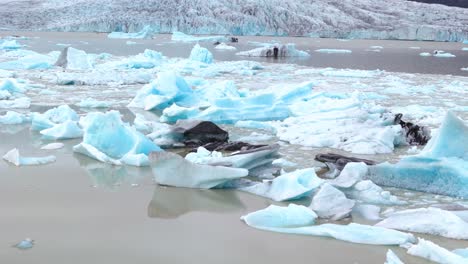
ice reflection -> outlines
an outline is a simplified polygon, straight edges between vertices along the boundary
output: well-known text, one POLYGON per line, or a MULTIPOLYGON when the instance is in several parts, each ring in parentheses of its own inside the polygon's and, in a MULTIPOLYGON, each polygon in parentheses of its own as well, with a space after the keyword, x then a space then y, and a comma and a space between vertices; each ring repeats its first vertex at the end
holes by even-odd
POLYGON ((216 213, 223 213, 245 209, 245 206, 239 198, 237 192, 232 190, 205 190, 185 188, 180 188, 160 186, 156 186, 151 200, 148 206, 148 216, 152 218, 177 218, 182 215, 195 211, 211 212, 216 213))

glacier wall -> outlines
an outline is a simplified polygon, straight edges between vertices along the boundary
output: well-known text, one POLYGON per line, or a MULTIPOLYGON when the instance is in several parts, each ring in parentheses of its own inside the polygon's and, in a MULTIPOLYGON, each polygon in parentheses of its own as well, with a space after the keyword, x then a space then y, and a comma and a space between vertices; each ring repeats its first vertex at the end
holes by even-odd
POLYGON ((378 0, 208 0, 147 0, 141 1, 119 0, 104 0, 100 1, 86 0, 13 0, 4 4, 0 10, 0 28, 8 28, 14 30, 54 30, 58 31, 137 32, 148 25, 157 33, 166 33, 181 31, 190 34, 224 34, 245 35, 308 36, 343 38, 360 38, 452 41, 468 40, 468 9, 400 0, 393 0, 390 5, 378 0))

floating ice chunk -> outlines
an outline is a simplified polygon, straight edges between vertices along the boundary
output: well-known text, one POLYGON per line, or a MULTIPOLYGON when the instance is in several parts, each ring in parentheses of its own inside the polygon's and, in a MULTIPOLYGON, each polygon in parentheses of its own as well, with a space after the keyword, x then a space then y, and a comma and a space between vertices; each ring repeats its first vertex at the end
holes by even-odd
POLYGON ((208 64, 211 64, 213 61, 213 54, 207 49, 202 47, 198 44, 196 44, 191 51, 189 59, 193 61, 196 61, 208 64))
POLYGON ((246 142, 258 142, 271 140, 273 137, 273 136, 265 134, 254 132, 253 131, 250 135, 241 137, 237 140, 239 141, 246 142))
POLYGON ((287 45, 279 44, 271 45, 257 48, 252 50, 239 52, 235 54, 241 56, 255 57, 305 57, 310 56, 307 52, 295 49, 295 44, 291 43, 285 44, 287 45), (275 52, 277 55, 275 56, 275 52))
POLYGON ((182 32, 174 31, 172 35, 172 41, 185 42, 205 42, 203 41, 214 42, 218 41, 220 42, 227 41, 227 38, 223 36, 194 36, 183 33, 182 32))
POLYGON ((345 69, 338 69, 328 68, 320 72, 321 75, 329 77, 334 77, 353 78, 372 78, 380 75, 384 72, 383 71, 377 70, 365 70, 345 69))
POLYGON ((433 136, 420 154, 406 157, 395 164, 385 163, 379 164, 370 168, 369 173, 370 178, 378 184, 422 191, 460 197, 468 197, 468 128, 462 120, 458 118, 452 113, 448 112, 444 119, 437 135, 433 136))
POLYGON ((367 220, 374 221, 381 220, 381 218, 379 214, 381 209, 378 206, 365 204, 356 204, 353 208, 352 212, 352 216, 353 218, 357 216, 363 218, 367 220))
POLYGON ((244 177, 248 175, 248 170, 240 168, 233 168, 221 166, 217 166, 198 164, 193 163, 176 154, 167 152, 152 152, 150 155, 150 163, 155 179, 159 184, 180 187, 196 188, 209 189, 225 183, 230 180, 244 177))
POLYGON ((141 39, 152 38, 152 37, 156 32, 150 25, 146 25, 143 29, 138 32, 134 33, 116 32, 112 32, 108 34, 108 38, 119 39, 141 39))
POLYGON ((38 54, 32 54, 19 58, 16 60, 0 62, 0 69, 10 70, 31 69, 50 69, 55 62, 57 58, 54 56, 38 54))
POLYGON ((432 261, 443 264, 464 264, 468 263, 468 259, 451 252, 448 250, 437 245, 430 241, 425 240, 419 237, 419 241, 416 245, 412 245, 408 250, 408 254, 420 257, 432 261))
POLYGON ((466 68, 461 68, 462 71, 468 71, 468 67, 464 67, 466 68))
POLYGON ((103 101, 99 101, 92 98, 88 98, 82 100, 78 103, 76 105, 83 108, 106 108, 110 107, 110 104, 107 102, 103 101))
POLYGON ((96 112, 90 113, 84 118, 80 122, 84 129, 83 142, 73 148, 75 152, 81 153, 104 162, 108 162, 114 164, 119 162, 113 161, 122 159, 122 162, 132 165, 137 164, 143 166, 150 165, 147 156, 150 152, 157 151, 161 151, 161 149, 133 127, 128 126, 122 122, 119 111, 110 111, 106 113, 100 113, 96 112), (146 158, 138 154, 145 154, 146 158))
POLYGON ((67 105, 62 105, 48 110, 42 114, 37 113, 33 113, 32 117, 32 121, 31 130, 41 130, 53 127, 55 124, 59 124, 63 123, 67 121, 78 121, 79 117, 77 113, 71 108, 67 105))
POLYGON ((57 124, 50 128, 45 129, 40 131, 40 134, 44 135, 45 138, 50 139, 69 139, 78 138, 82 137, 83 133, 82 129, 78 126, 76 121, 73 121, 69 120, 62 123, 57 124))
POLYGON ((349 198, 361 201, 365 203, 380 205, 397 205, 406 204, 406 202, 400 200, 395 196, 392 195, 389 191, 385 191, 380 187, 369 180, 360 181, 353 186, 352 188, 348 189, 342 189, 349 198))
POLYGON ((241 218, 247 225, 255 227, 262 227, 273 228, 278 227, 282 228, 289 227, 308 226, 314 224, 317 217, 318 217, 315 212, 304 206, 290 203, 287 207, 272 205, 266 208, 246 215, 241 217, 241 218))
POLYGON ((4 79, 0 84, 0 91, 6 91, 10 93, 10 94, 14 94, 18 93, 21 94, 27 91, 26 90, 23 86, 22 86, 14 79, 4 79))
POLYGON ((339 220, 348 216, 355 204, 355 201, 347 199, 344 193, 335 188, 331 185, 327 183, 323 183, 318 192, 314 195, 310 208, 315 211, 320 218, 330 218, 333 220, 339 220))
POLYGON ((23 46, 20 44, 15 40, 0 40, 0 50, 10 50, 19 49, 23 46))
POLYGON ((383 264, 404 264, 392 250, 388 250, 386 256, 386 262, 383 264))
POLYGON ((153 77, 150 73, 138 71, 127 71, 123 72, 115 70, 109 70, 98 70, 82 72, 78 73, 74 72, 57 72, 57 78, 56 83, 60 85, 104 85, 108 86, 110 84, 122 85, 137 84, 146 84, 150 82, 153 77))
POLYGON ((52 143, 45 145, 40 148, 43 150, 52 150, 59 149, 64 147, 64 144, 59 142, 55 142, 57 143, 52 143))
POLYGON ((0 100, 0 109, 5 108, 3 109, 14 108, 29 108, 32 100, 26 97, 22 97, 20 98, 19 98, 11 100, 0 100))
POLYGON ((200 110, 196 107, 189 108, 183 107, 181 107, 176 104, 172 104, 171 106, 163 110, 162 115, 159 121, 162 122, 173 123, 179 120, 182 120, 191 119, 197 116, 200 112, 200 110))
POLYGON ((409 49, 413 49, 417 50, 422 49, 420 47, 416 46, 411 46, 413 47, 409 47, 409 49))
POLYGON ((279 201, 296 200, 311 195, 313 191, 319 187, 322 183, 321 179, 317 177, 314 168, 304 169, 299 170, 279 176, 272 180, 266 180, 263 182, 250 186, 241 188, 241 190, 271 199, 275 201, 279 201))
POLYGON ((3 159, 17 166, 28 165, 38 165, 51 163, 56 161, 56 157, 51 155, 52 156, 38 157, 21 157, 17 148, 14 148, 6 153, 3 157, 3 159))
POLYGON ((405 210, 390 214, 389 217, 375 225, 378 226, 406 231, 437 235, 457 239, 468 239, 468 224, 451 212, 435 208, 421 208, 415 209, 405 210))
POLYGON ((222 43, 218 44, 215 48, 215 49, 222 50, 236 50, 236 47, 228 45, 225 43, 222 43))
POLYGON ((76 49, 72 47, 66 47, 62 52, 54 65, 59 66, 67 69, 76 70, 85 70, 92 69, 93 67, 92 63, 88 55, 85 51, 76 49))
POLYGON ((315 213, 311 210, 307 208, 296 206, 277 208, 277 206, 271 206, 265 209, 241 217, 248 225, 259 229, 283 233, 330 237, 341 240, 355 243, 377 245, 400 245, 415 242, 415 239, 413 235, 389 229, 352 223, 348 225, 324 224, 316 226, 311 226, 315 218, 315 213))
POLYGON ((110 67, 112 68, 135 69, 150 69, 159 66, 163 61, 163 57, 162 53, 146 48, 144 52, 124 59, 116 62, 114 61, 105 63, 98 66, 96 66, 100 69, 106 69, 110 67))
POLYGON ((297 164, 293 162, 287 160, 283 158, 278 158, 280 159, 275 159, 272 163, 272 165, 279 166, 283 168, 288 168, 297 166, 297 164))
POLYGON ((198 102, 198 98, 194 94, 192 89, 182 77, 178 76, 173 72, 159 72, 156 80, 146 85, 140 90, 137 93, 135 97, 128 106, 130 107, 143 108, 146 110, 158 109, 162 110, 174 103, 184 107, 189 107, 196 104, 198 102))
POLYGON ((13 72, 0 69, 0 78, 10 78, 15 77, 15 73, 13 73, 13 72))
POLYGON ((267 122, 264 122, 248 120, 242 121, 243 120, 235 122, 235 126, 238 127, 242 128, 259 129, 269 131, 276 133, 276 128, 267 122))
POLYGON ((34 245, 34 240, 33 240, 30 238, 26 238, 15 245, 16 248, 23 250, 31 249, 34 245))
POLYGON ((321 53, 336 54, 348 54, 353 52, 351 50, 343 49, 318 49, 314 51, 321 53))
POLYGON ((222 158, 223 156, 224 155, 220 152, 214 151, 209 151, 203 147, 197 147, 197 152, 193 152, 189 153, 185 156, 185 159, 189 160, 191 162, 198 164, 207 164, 211 163, 212 159, 215 158, 222 158))
POLYGON ((363 162, 350 162, 345 165, 345 166, 338 177, 329 182, 332 185, 336 187, 345 188, 349 188, 356 184, 359 181, 363 180, 364 178, 367 174, 368 170, 368 166, 363 162))
POLYGON ((205 85, 195 90, 197 94, 202 100, 206 101, 210 104, 218 99, 223 98, 237 98, 244 97, 244 95, 240 93, 233 81, 222 81, 217 83, 209 84, 205 85))
POLYGON ((419 54, 419 55, 423 57, 427 57, 432 56, 432 54, 428 52, 423 52, 419 54))
POLYGON ((11 125, 21 124, 30 121, 30 118, 27 116, 23 114, 21 114, 17 112, 12 111, 8 111, 5 115, 1 116, 0 117, 0 124, 11 125))
POLYGON ((462 51, 468 51, 468 47, 464 47, 463 46, 462 51))
POLYGON ((433 55, 434 57, 445 58, 449 58, 456 57, 455 55, 450 53, 443 52, 441 53, 436 53, 433 55))
POLYGON ((139 43, 132 41, 131 41, 126 41, 126 44, 129 45, 135 45, 139 43))

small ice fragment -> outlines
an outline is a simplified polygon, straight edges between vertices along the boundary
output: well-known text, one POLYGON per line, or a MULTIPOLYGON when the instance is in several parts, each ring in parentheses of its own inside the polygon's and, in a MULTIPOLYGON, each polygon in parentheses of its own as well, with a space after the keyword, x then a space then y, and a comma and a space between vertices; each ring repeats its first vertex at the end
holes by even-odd
POLYGON ((13 246, 19 249, 24 250, 30 249, 32 248, 34 244, 34 240, 33 240, 30 238, 26 238, 15 245, 13 246))
POLYGON ((389 249, 387 252, 386 257, 387 258, 385 263, 383 264, 404 264, 393 251, 389 249))
POLYGON ((57 143, 52 143, 45 145, 40 148, 43 150, 52 150, 59 149, 64 147, 64 144, 59 142, 55 142, 57 143))
POLYGON ((56 157, 52 155, 43 157, 21 157, 17 148, 14 148, 6 153, 3 157, 3 159, 17 166, 26 165, 38 165, 51 163, 56 161, 56 157))

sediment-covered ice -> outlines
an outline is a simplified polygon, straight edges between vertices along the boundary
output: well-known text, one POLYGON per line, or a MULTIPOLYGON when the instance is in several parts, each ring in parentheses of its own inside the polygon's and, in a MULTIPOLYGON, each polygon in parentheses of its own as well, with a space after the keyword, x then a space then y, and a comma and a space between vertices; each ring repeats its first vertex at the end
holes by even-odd
POLYGON ((468 259, 454 253, 444 248, 443 248, 432 242, 419 238, 417 244, 411 246, 408 250, 408 254, 420 257, 437 263, 444 264, 464 264, 468 263, 468 259))
POLYGON ((413 235, 389 229, 379 227, 363 225, 352 223, 347 225, 325 224, 314 226, 313 223, 316 217, 313 211, 305 207, 292 206, 280 208, 273 205, 265 209, 251 213, 241 217, 248 225, 259 229, 276 232, 294 234, 317 236, 331 237, 336 239, 355 243, 377 245, 400 245, 415 242, 415 239, 413 235))
POLYGON ((328 183, 324 183, 313 197, 310 207, 321 218, 330 218, 333 220, 339 220, 348 216, 355 204, 355 201, 346 198, 345 194, 328 183))
POLYGON ((133 127, 131 127, 123 122, 118 111, 110 111, 106 113, 92 112, 80 120, 80 124, 84 129, 83 141, 79 144, 73 147, 73 151, 86 155, 103 162, 107 162, 113 164, 126 164, 136 166, 149 166, 148 153, 155 151, 161 151, 161 149, 133 127))
POLYGON ((227 38, 223 36, 194 36, 186 34, 182 32, 176 31, 175 30, 172 34, 172 41, 181 42, 212 42, 221 41, 219 42, 227 41, 227 38))
POLYGON ((239 52, 235 54, 241 56, 254 57, 306 57, 310 55, 307 52, 295 49, 295 44, 291 43, 285 44, 287 45, 282 44, 278 44, 261 47, 252 50, 239 52))
POLYGON ((152 26, 146 25, 143 29, 138 32, 134 33, 118 32, 112 32, 108 34, 108 38, 121 39, 140 39, 153 38, 151 37, 155 34, 155 30, 151 27, 152 26))
POLYGON ((385 163, 379 164, 370 168, 369 174, 371 179, 378 184, 422 191, 460 197, 468 197, 468 126, 460 119, 451 112, 448 111, 437 134, 431 138, 423 150, 417 155, 405 157, 395 164, 385 163))
POLYGON ((197 43, 192 49, 189 58, 190 60, 204 63, 209 64, 211 64, 213 61, 213 54, 207 49, 203 47, 202 47, 197 43))
POLYGON ((248 175, 248 169, 227 167, 223 166, 199 164, 194 163, 174 153, 166 152, 152 152, 150 155, 150 162, 155 180, 160 184, 181 187, 196 188, 209 189, 223 184, 231 180, 241 178, 248 175))
POLYGON ((271 199, 275 201, 281 201, 296 200, 310 195, 324 182, 319 178, 318 178, 313 167, 308 169, 303 169, 284 174, 281 175, 272 180, 264 180, 263 182, 255 184, 251 186, 241 188, 241 190, 271 199))
POLYGON ((405 210, 390 214, 387 218, 376 224, 378 226, 394 229, 405 231, 422 233, 426 234, 437 235, 450 238, 459 239, 468 239, 468 223, 459 218, 459 217, 451 212, 436 208, 421 208, 417 209, 413 209, 405 210))
POLYGON ((6 153, 3 157, 3 159, 15 165, 15 166, 32 165, 38 165, 51 163, 56 161, 56 157, 52 155, 48 156, 40 157, 25 157, 21 156, 17 148, 14 148, 6 153))

